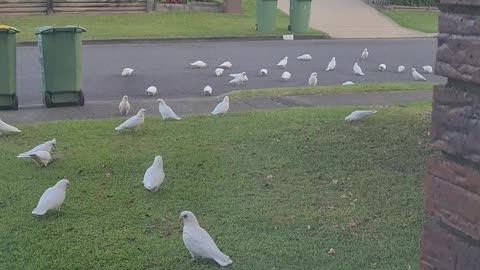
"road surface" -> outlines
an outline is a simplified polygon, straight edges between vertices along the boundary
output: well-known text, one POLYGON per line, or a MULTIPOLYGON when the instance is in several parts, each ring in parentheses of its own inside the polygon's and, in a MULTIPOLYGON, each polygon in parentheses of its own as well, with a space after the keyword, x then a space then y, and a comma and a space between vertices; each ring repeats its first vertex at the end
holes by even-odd
MULTIPOLYGON (((393 40, 320 40, 298 41, 267 41, 168 43, 141 45, 92 45, 83 47, 83 88, 87 103, 91 101, 120 100, 123 95, 129 95, 132 102, 138 97, 145 97, 147 86, 154 85, 159 89, 157 96, 164 98, 187 98, 203 96, 203 88, 207 85, 212 86, 215 96, 234 90, 306 86, 311 72, 318 72, 319 85, 333 85, 340 84, 348 80, 358 83, 375 82, 392 82, 413 81, 408 68, 434 64, 436 46, 436 39, 413 39, 393 40), (247 72, 249 80, 246 86, 239 86, 228 85, 229 78, 227 69, 223 77, 214 77, 214 67, 227 60, 233 63, 232 73, 247 72), (292 74, 292 78, 286 82, 279 79, 283 70, 276 68, 276 63, 285 56, 289 56, 289 62, 285 70, 292 74), (352 67, 354 62, 359 62, 366 74, 363 78, 353 75, 352 67), (205 61, 209 66, 205 69, 191 69, 188 64, 199 59, 205 61), (333 55, 337 60, 337 69, 333 72, 323 72, 333 55), (305 53, 312 54, 313 60, 308 62, 297 61, 295 57, 305 53), (120 77, 123 67, 132 67, 135 71, 131 77, 120 77), (371 53, 367 61, 360 60, 361 53, 366 46, 371 53), (407 72, 401 74, 394 72, 399 64, 407 66, 407 72), (259 77, 260 68, 266 68, 270 71, 268 77, 259 77), (376 71, 380 63, 386 63, 389 69, 384 72, 376 71)), ((20 106, 37 105, 42 103, 40 70, 37 47, 18 47, 17 52, 17 89, 20 106)), ((433 75, 424 75, 430 82, 443 83, 446 79, 433 75)))

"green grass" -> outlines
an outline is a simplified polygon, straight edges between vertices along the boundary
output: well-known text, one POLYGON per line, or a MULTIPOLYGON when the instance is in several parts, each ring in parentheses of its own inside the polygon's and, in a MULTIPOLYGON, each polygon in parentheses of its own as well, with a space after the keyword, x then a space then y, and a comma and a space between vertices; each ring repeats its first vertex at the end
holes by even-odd
POLYGON ((386 10, 382 13, 389 17, 398 24, 403 27, 416 30, 421 32, 428 33, 438 33, 438 19, 439 11, 420 11, 398 10, 386 10))
POLYGON ((121 120, 56 122, 18 126, 24 132, 19 136, 0 137, 1 172, 0 185, 0 269, 220 269, 210 262, 192 262, 182 242, 179 214, 182 210, 192 210, 197 216, 200 223, 213 237, 221 249, 233 259, 234 263, 229 269, 375 269, 404 270, 418 266, 419 236, 422 220, 422 180, 425 173, 425 158, 429 153, 426 134, 429 126, 425 114, 432 106, 424 102, 406 107, 380 107, 377 114, 358 123, 346 123, 342 120, 353 108, 301 108, 266 112, 230 114, 221 117, 193 116, 178 122, 163 122, 157 118, 148 118, 141 131, 118 133, 112 130, 121 120), (64 177, 70 180, 66 201, 61 211, 38 219, 30 214, 45 189, 64 177), (57 138, 56 161, 46 168, 39 168, 27 161, 15 159, 17 154, 53 137, 57 138), (141 183, 145 169, 150 166, 155 154, 164 156, 166 179, 158 193, 146 193, 141 183), (328 248, 336 249, 336 256, 327 256, 328 248))
MULTIPOLYGON (((255 31, 255 0, 242 0, 242 15, 235 15, 220 13, 198 12, 157 12, 146 14, 98 15, 70 15, 36 16, 9 18, 0 19, 0 22, 17 28, 22 32, 17 35, 17 41, 29 41, 34 40, 33 32, 36 27, 47 25, 56 26, 63 26, 71 24, 84 27, 88 30, 84 35, 85 39, 143 38, 203 37, 210 36, 243 36, 262 35, 255 31)), ((277 34, 287 34, 288 16, 278 9, 277 20, 277 34)), ((310 34, 323 34, 317 31, 311 31, 310 34)))
POLYGON ((349 92, 370 92, 393 91, 429 90, 432 90, 433 84, 429 83, 415 83, 380 83, 358 84, 347 86, 338 85, 330 86, 307 87, 293 88, 279 88, 255 90, 243 90, 229 94, 229 97, 235 100, 259 97, 273 97, 293 95, 306 95, 330 93, 349 92))

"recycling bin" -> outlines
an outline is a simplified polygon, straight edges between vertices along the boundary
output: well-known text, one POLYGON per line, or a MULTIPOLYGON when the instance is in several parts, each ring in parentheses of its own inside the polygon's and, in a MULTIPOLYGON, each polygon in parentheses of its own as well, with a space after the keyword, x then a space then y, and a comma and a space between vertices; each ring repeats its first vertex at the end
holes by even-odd
POLYGON ((264 33, 270 33, 276 31, 276 24, 277 4, 277 0, 256 0, 256 31, 264 33))
POLYGON ((11 109, 18 110, 18 100, 16 92, 16 35, 20 31, 10 26, 4 25, 0 25, 0 109, 11 109))
POLYGON ((87 31, 84 28, 72 25, 68 25, 64 27, 56 27, 46 26, 35 29, 35 34, 37 38, 37 44, 40 54, 39 59, 41 66, 43 101, 44 105, 48 108, 59 105, 84 105, 84 96, 81 83, 82 77, 82 59, 81 55, 82 43, 82 33, 87 31))
POLYGON ((290 25, 288 30, 297 33, 304 33, 308 31, 309 27, 311 7, 311 0, 290 0, 290 12, 289 21, 290 25))

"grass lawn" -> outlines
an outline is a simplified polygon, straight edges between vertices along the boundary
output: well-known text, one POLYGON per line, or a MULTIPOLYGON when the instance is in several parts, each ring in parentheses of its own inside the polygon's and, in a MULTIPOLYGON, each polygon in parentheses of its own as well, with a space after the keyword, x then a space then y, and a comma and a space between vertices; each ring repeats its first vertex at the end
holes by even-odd
POLYGON ((260 97, 273 97, 293 95, 305 95, 329 93, 352 92, 370 92, 393 91, 431 90, 433 88, 433 84, 426 82, 413 82, 411 83, 380 83, 358 84, 347 86, 338 85, 328 86, 307 87, 293 88, 287 88, 252 90, 244 90, 232 93, 228 96, 234 100, 260 97))
MULTIPOLYGON (((99 15, 70 15, 36 16, 9 18, 2 18, 0 22, 17 28, 22 32, 17 35, 17 41, 27 41, 34 40, 33 32, 36 27, 47 25, 62 26, 72 24, 84 27, 88 30, 84 35, 84 39, 142 38, 200 37, 211 36, 245 36, 260 35, 255 30, 255 0, 242 0, 242 7, 243 13, 239 15, 232 15, 220 13, 198 12, 156 12, 148 14, 99 15)), ((278 10, 277 19, 277 34, 287 34, 288 19, 287 15, 278 10)), ((322 34, 312 30, 311 34, 322 34)))
POLYGON ((404 270, 418 266, 419 236, 422 220, 422 183, 425 170, 425 159, 429 152, 426 134, 430 123, 424 115, 431 107, 430 103, 425 102, 408 106, 378 108, 378 114, 357 123, 346 123, 342 120, 353 108, 301 108, 266 112, 230 114, 221 117, 193 116, 178 122, 163 122, 157 118, 147 118, 144 127, 138 132, 117 133, 113 130, 120 120, 58 122, 30 125, 19 125, 23 132, 20 136, 0 137, 0 169, 3 173, 0 179, 0 269, 220 269, 210 262, 192 262, 182 242, 179 214, 182 210, 191 210, 225 253, 231 256, 234 262, 230 269, 375 269, 404 270), (66 201, 61 212, 37 219, 30 214, 44 190, 63 177, 70 179, 66 201), (57 139, 56 161, 46 168, 39 168, 27 161, 15 159, 17 154, 53 137, 57 139), (159 154, 164 157, 166 180, 158 193, 146 193, 141 183, 146 169, 159 154), (336 250, 336 256, 326 255, 330 247, 336 250))
POLYGON ((401 26, 407 28, 413 29, 421 32, 428 33, 438 33, 438 19, 439 11, 420 11, 398 10, 386 10, 382 13, 389 17, 401 26))

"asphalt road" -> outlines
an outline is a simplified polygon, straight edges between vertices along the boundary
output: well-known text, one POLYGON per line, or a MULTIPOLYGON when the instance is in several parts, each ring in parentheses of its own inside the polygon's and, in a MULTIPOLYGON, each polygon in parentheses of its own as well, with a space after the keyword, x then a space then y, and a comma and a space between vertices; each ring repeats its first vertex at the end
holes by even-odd
MULTIPOLYGON (((373 82, 392 82, 413 81, 408 68, 434 64, 437 43, 435 39, 406 39, 402 40, 323 40, 301 41, 264 41, 173 43, 138 45, 92 45, 83 47, 83 88, 87 101, 118 100, 127 93, 132 101, 137 96, 145 96, 147 86, 154 85, 159 89, 158 96, 164 98, 203 97, 203 86, 210 85, 214 90, 214 95, 218 95, 234 90, 306 86, 310 72, 318 72, 319 85, 336 85, 348 80, 358 83, 373 82), (227 85, 230 77, 224 73, 223 77, 214 77, 214 67, 227 60, 233 63, 232 73, 247 72, 249 80, 246 86, 227 85), (279 79, 283 70, 277 69, 275 64, 285 56, 290 56, 286 70, 292 74, 292 78, 286 82, 279 79), (353 75, 352 66, 357 61, 362 67, 367 76, 357 77, 353 75), (210 65, 205 69, 193 69, 187 64, 200 59, 210 65), (337 69, 333 72, 323 72, 333 55, 337 60, 337 69), (132 67, 135 71, 131 77, 124 78, 119 75, 124 67, 132 67), (308 62, 297 61, 296 57, 307 52, 312 55, 313 60, 308 62), (366 62, 360 59, 361 53, 366 46, 371 54, 366 62), (407 72, 401 74, 394 72, 399 64, 407 66, 407 72), (258 76, 260 68, 266 68, 270 71, 267 77, 258 76), (388 71, 380 72, 376 69, 380 63, 385 63, 388 67, 388 71)), ((17 51, 17 90, 21 106, 41 104, 40 72, 37 47, 19 47, 17 51)), ((444 78, 433 75, 425 75, 429 82, 444 83, 444 78)))

